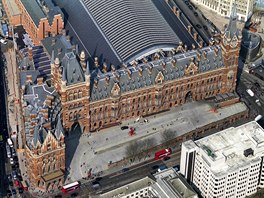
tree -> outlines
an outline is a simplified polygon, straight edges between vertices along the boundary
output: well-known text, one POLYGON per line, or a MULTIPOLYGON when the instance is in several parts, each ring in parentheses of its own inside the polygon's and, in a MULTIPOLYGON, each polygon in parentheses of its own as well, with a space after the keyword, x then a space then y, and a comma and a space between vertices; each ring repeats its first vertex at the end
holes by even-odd
POLYGON ((161 133, 162 143, 167 146, 168 145, 170 144, 170 140, 174 139, 177 135, 177 132, 175 131, 170 130, 172 129, 166 129, 165 131, 161 133))
POLYGON ((140 143, 138 141, 134 141, 130 143, 126 148, 126 156, 129 157, 130 157, 132 163, 134 161, 136 156, 137 156, 138 153, 140 153, 140 143))
POLYGON ((150 151, 150 149, 156 145, 156 139, 152 138, 147 138, 149 139, 142 140, 143 145, 142 148, 142 154, 143 156, 144 154, 145 160, 148 155, 150 151))

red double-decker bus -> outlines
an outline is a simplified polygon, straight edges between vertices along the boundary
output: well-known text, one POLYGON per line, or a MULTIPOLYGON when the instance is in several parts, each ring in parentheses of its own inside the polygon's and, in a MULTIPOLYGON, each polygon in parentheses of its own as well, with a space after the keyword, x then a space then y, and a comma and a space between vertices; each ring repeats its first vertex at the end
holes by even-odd
POLYGON ((171 148, 167 148, 167 149, 162 150, 155 153, 155 160, 161 159, 165 157, 170 156, 171 152, 171 148))
POLYGON ((80 189, 80 184, 78 182, 75 182, 68 184, 62 187, 61 190, 62 193, 66 194, 74 191, 80 189))

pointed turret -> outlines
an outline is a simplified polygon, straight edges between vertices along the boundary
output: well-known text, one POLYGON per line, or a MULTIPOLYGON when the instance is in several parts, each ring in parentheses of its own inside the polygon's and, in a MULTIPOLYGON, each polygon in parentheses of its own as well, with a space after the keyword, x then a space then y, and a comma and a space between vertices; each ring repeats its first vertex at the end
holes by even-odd
POLYGON ((55 59, 54 58, 54 50, 52 50, 51 60, 51 64, 54 64, 55 59))
POLYGON ((63 129, 63 128, 60 115, 59 114, 58 119, 55 131, 55 135, 57 140, 59 140, 62 135, 64 138, 63 129))
POLYGON ((226 38, 230 39, 232 40, 234 36, 238 37, 238 33, 239 33, 237 26, 237 12, 236 3, 234 3, 232 7, 232 8, 230 16, 229 23, 226 29, 224 35, 225 33, 226 38))
POLYGON ((36 148, 38 144, 41 144, 40 141, 39 129, 38 126, 35 126, 34 131, 34 133, 32 141, 32 146, 36 148))

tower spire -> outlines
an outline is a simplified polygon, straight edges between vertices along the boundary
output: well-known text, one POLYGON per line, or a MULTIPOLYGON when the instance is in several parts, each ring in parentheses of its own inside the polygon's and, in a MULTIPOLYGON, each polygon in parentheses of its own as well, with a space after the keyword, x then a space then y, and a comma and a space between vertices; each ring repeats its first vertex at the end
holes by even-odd
POLYGON ((231 40, 234 36, 234 35, 238 36, 237 33, 238 32, 237 25, 237 12, 236 1, 235 1, 232 6, 229 22, 229 23, 225 31, 227 36, 229 34, 231 38, 231 40))

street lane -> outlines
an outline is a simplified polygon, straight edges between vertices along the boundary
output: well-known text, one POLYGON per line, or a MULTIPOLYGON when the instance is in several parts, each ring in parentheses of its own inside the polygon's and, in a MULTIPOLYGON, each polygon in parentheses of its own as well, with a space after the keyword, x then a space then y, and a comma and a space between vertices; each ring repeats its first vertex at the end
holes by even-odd
POLYGON ((1 110, 0 115, 0 135, 2 135, 4 140, 0 146, 0 192, 2 195, 6 195, 7 182, 6 179, 6 173, 5 169, 6 169, 5 165, 6 159, 6 153, 5 148, 6 140, 9 135, 8 134, 7 128, 6 113, 6 96, 5 89, 6 91, 5 74, 5 65, 3 61, 4 60, 2 51, 0 49, 0 57, 1 55, 0 62, 0 68, 1 66, 0 73, 0 104, 1 110))

